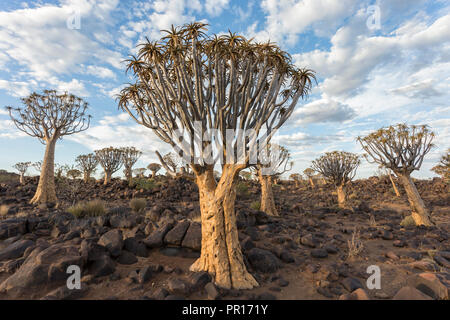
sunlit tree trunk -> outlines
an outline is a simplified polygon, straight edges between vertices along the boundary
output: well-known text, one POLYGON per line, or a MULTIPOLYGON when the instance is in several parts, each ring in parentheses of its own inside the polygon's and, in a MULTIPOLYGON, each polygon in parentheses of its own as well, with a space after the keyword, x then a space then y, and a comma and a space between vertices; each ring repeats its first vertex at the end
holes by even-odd
POLYGON ((111 172, 107 171, 109 172, 105 171, 104 181, 104 185, 106 185, 110 183, 111 181, 111 176, 112 176, 111 172))
POLYGON ((261 210, 269 215, 274 216, 278 216, 279 214, 276 208, 273 194, 272 183, 272 177, 268 175, 262 175, 261 171, 262 170, 258 169, 258 177, 260 182, 261 188, 261 204, 260 208, 261 210))
POLYGON ((85 171, 83 175, 83 181, 86 183, 88 183, 90 179, 90 176, 89 172, 85 171))
POLYGON ((313 180, 310 176, 309 181, 311 186, 313 189, 315 185, 313 180))
POLYGON ((399 174, 398 175, 405 189, 412 211, 412 216, 417 226, 418 225, 422 225, 429 226, 433 225, 430 218, 429 214, 421 197, 417 190, 415 185, 410 176, 411 175, 405 174, 403 175, 399 174))
POLYGON ((345 208, 346 204, 346 195, 345 186, 343 185, 338 185, 337 187, 337 191, 338 203, 339 207, 344 208, 345 208))
POLYGON ((207 169, 201 173, 197 174, 197 184, 199 188, 199 192, 202 226, 202 233, 201 256, 189 269, 194 272, 205 271, 213 275, 217 286, 223 288, 250 289, 259 285, 251 274, 246 270, 239 241, 234 206, 236 197, 235 184, 237 180, 237 171, 231 166, 225 165, 221 179, 218 184, 214 178, 213 169, 207 169))
POLYGON ((56 142, 58 138, 56 137, 47 141, 44 158, 41 170, 38 187, 34 196, 29 203, 35 204, 40 203, 56 203, 57 201, 55 186, 54 171, 54 162, 55 148, 56 142))
POLYGON ((397 197, 400 197, 400 194, 394 181, 390 172, 388 172, 389 177, 391 182, 393 186, 394 191, 397 197))
POLYGON ((23 184, 21 185, 25 184, 24 174, 22 173, 20 173, 20 179, 19 180, 20 184, 23 184))

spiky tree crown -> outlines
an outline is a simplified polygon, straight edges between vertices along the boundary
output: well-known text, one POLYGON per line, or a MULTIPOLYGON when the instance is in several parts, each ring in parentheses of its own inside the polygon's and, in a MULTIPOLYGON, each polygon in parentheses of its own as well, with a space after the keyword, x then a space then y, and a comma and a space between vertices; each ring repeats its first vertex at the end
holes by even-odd
POLYGON ((84 155, 79 155, 75 160, 78 166, 81 170, 83 172, 92 174, 93 173, 94 173, 99 162, 98 161, 97 157, 92 153, 84 155))
POLYGON ((289 178, 295 181, 301 181, 302 179, 302 178, 301 174, 297 173, 294 173, 292 174, 288 177, 291 177, 289 178))
POLYGON ((312 162, 312 169, 321 174, 328 180, 332 183, 338 186, 340 185, 344 185, 351 181, 355 176, 357 167, 360 165, 360 160, 358 155, 352 153, 340 151, 335 151, 331 152, 328 152, 324 155, 313 161, 312 162))
POLYGON ((60 94, 53 90, 46 90, 42 94, 33 93, 28 97, 21 99, 25 107, 23 108, 17 108, 7 107, 11 118, 18 129, 31 136, 36 137, 44 144, 51 139, 56 139, 86 130, 89 126, 91 116, 86 114, 88 104, 80 98, 68 93, 60 94))
POLYGON ((147 167, 150 171, 155 172, 159 171, 161 169, 161 165, 157 163, 150 163, 147 167))
POLYGON ((446 154, 442 156, 439 163, 430 170, 432 170, 443 178, 449 181, 450 177, 450 149, 448 149, 446 154))
POLYGON ((134 147, 124 147, 126 148, 121 148, 122 151, 123 163, 126 169, 131 169, 141 156, 142 152, 138 150, 134 147))
POLYGON ((16 163, 13 167, 21 174, 25 174, 25 173, 31 165, 31 162, 18 162, 20 163, 16 163))
MULTIPOLYGON (((233 33, 220 36, 214 35, 210 37, 205 34, 206 23, 193 23, 179 28, 172 27, 160 41, 142 43, 137 57, 129 58, 127 71, 131 71, 136 78, 136 82, 123 89, 119 96, 119 107, 126 111, 135 121, 152 129, 165 142, 182 149, 184 157, 193 159, 195 155, 192 139, 199 134, 203 136, 207 130, 217 129, 224 142, 227 129, 254 129, 257 135, 264 126, 272 135, 291 115, 299 99, 308 94, 315 79, 313 71, 295 67, 289 55, 271 42, 260 44, 233 33), (191 139, 187 138, 187 143, 179 145, 174 136, 177 129, 183 130, 191 139), (202 126, 202 132, 196 132, 194 122, 199 122, 202 126)), ((227 153, 227 146, 223 146, 222 159, 227 153)), ((203 162, 199 166, 207 166, 203 162)))
POLYGON ((364 155, 368 162, 379 164, 399 174, 409 174, 415 170, 419 170, 422 164, 425 155, 430 151, 433 146, 432 142, 434 138, 434 134, 427 125, 416 126, 416 125, 397 124, 397 125, 382 128, 372 133, 365 137, 358 137, 357 139, 367 154, 364 155))
POLYGON ((308 168, 304 170, 303 173, 309 178, 310 178, 314 175, 315 171, 311 168, 308 168))
POLYGON ((39 161, 32 163, 32 165, 36 170, 40 172, 41 170, 42 165, 42 161, 39 161))
POLYGON ((113 147, 104 148, 99 150, 94 151, 96 157, 100 165, 101 165, 105 172, 114 173, 118 171, 121 167, 123 163, 123 156, 122 149, 113 147))
POLYGON ((274 143, 268 143, 264 148, 261 153, 259 158, 260 162, 259 166, 270 170, 265 170, 264 175, 281 175, 286 172, 292 169, 293 164, 290 153, 288 149, 284 147, 274 143))

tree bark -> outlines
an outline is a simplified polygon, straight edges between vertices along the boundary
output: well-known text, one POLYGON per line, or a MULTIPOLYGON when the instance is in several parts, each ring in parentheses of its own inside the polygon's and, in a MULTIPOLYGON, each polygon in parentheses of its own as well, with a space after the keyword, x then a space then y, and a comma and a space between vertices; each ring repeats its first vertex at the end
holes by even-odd
POLYGON ((312 178, 310 176, 309 181, 310 183, 312 188, 314 188, 315 185, 312 178))
POLYGON ((129 185, 132 185, 132 171, 131 171, 132 169, 131 168, 127 168, 126 171, 126 178, 128 182, 129 185))
POLYGON ((57 201, 55 185, 54 172, 54 162, 55 148, 57 137, 47 140, 44 158, 41 170, 38 187, 34 196, 30 202, 31 204, 44 203, 56 203, 57 201))
POLYGON ((189 269, 194 272, 205 271, 212 275, 217 286, 223 288, 250 289, 259 285, 250 273, 246 269, 239 241, 234 208, 236 195, 235 186, 238 171, 232 166, 225 164, 221 179, 218 184, 214 178, 212 167, 196 175, 196 179, 199 189, 199 193, 202 227, 202 233, 201 256, 189 269))
POLYGON ((90 173, 86 171, 84 173, 84 177, 83 179, 85 183, 88 183, 90 179, 90 173))
POLYGON ((111 181, 111 172, 109 172, 105 171, 104 180, 104 185, 106 185, 110 183, 111 181))
POLYGON ((260 210, 271 216, 279 216, 279 214, 276 208, 273 194, 272 183, 272 177, 267 175, 262 175, 261 171, 262 170, 258 169, 258 177, 260 182, 261 188, 261 203, 260 210))
POLYGON ((152 171, 151 177, 152 179, 155 178, 156 172, 157 171, 152 171))
POLYGON ((19 179, 20 184, 24 185, 25 183, 24 179, 24 175, 22 172, 20 175, 20 181, 19 179))
POLYGON ((338 185, 337 187, 337 191, 338 203, 339 207, 344 208, 346 204, 346 197, 345 186, 343 185, 338 185))
POLYGON ((389 172, 388 174, 391 182, 393 186, 394 191, 397 197, 400 197, 400 194, 392 177, 391 173, 389 172))
POLYGON ((422 225, 429 226, 433 225, 431 219, 423 201, 414 184, 409 174, 398 174, 399 177, 405 189, 412 211, 412 216, 417 226, 418 225, 422 225))

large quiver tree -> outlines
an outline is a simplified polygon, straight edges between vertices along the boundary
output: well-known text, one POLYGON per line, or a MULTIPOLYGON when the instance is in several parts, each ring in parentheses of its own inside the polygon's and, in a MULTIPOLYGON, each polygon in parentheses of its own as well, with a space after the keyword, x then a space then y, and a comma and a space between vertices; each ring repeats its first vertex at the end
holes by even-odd
POLYGON ((411 173, 415 170, 419 170, 423 162, 424 156, 430 151, 433 146, 434 133, 425 125, 419 126, 402 124, 399 124, 385 128, 382 128, 364 137, 358 137, 358 141, 366 152, 366 158, 369 162, 376 163, 384 167, 393 171, 399 178, 405 189, 412 211, 412 216, 416 224, 429 226, 433 224, 424 203, 419 194, 411 178, 411 173))
MULTIPOLYGON (((299 70, 293 65, 289 56, 273 43, 259 44, 235 34, 208 37, 204 32, 206 24, 194 23, 180 28, 172 28, 161 41, 153 42, 148 41, 141 45, 138 56, 129 60, 128 71, 132 71, 136 78, 136 83, 123 89, 119 97, 119 106, 128 113, 136 122, 149 128, 166 143, 170 144, 191 168, 199 189, 202 227, 202 240, 201 257, 190 267, 191 271, 206 271, 213 275, 216 285, 225 288, 248 289, 259 285, 246 269, 238 237, 234 207, 236 195, 235 188, 239 172, 249 166, 249 153, 238 153, 236 141, 244 143, 245 151, 255 145, 262 129, 268 127, 268 134, 258 140, 261 144, 267 141, 292 113, 298 101, 311 88, 313 75, 310 70, 299 70), (226 139, 227 129, 242 129, 235 136, 233 142, 226 139), (222 175, 217 182, 214 176, 214 167, 216 163, 222 164, 222 175), (220 148, 216 155, 210 156, 213 143, 218 141, 220 148), (251 139, 244 139, 244 133, 249 129, 253 130, 251 139), (185 138, 180 142, 180 131, 185 138), (206 138, 216 137, 208 142, 206 138)), ((157 151, 161 164, 166 168, 163 159, 157 151)))
POLYGON ((325 154, 312 162, 312 168, 323 176, 328 181, 336 186, 338 201, 339 206, 343 208, 346 206, 346 194, 345 187, 354 177, 356 173, 356 170, 360 164, 360 160, 358 155, 352 153, 340 151, 326 152, 325 154))
POLYGON ((28 97, 21 99, 25 108, 16 108, 8 107, 9 113, 12 120, 18 129, 33 137, 37 137, 46 147, 39 182, 36 192, 30 203, 57 203, 54 176, 54 165, 55 147, 57 140, 65 136, 74 134, 85 130, 89 127, 90 121, 90 116, 86 114, 88 104, 80 98, 68 93, 60 94, 53 90, 46 90, 41 94, 33 93, 28 97))

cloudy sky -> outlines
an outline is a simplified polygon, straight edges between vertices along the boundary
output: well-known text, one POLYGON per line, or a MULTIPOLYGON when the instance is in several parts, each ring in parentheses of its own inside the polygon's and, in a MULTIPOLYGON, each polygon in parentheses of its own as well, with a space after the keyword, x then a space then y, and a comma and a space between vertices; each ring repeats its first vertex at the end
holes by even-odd
MULTIPOLYGON (((209 33, 237 32, 261 41, 270 39, 290 53, 297 65, 315 70, 319 81, 308 100, 300 102, 292 117, 280 133, 280 142, 290 150, 295 163, 294 172, 302 172, 314 158, 327 151, 340 150, 363 153, 355 138, 381 127, 401 122, 430 125, 437 135, 433 151, 428 154, 420 172, 415 173, 416 177, 426 178, 434 176, 430 169, 450 145, 450 2, 443 0, 382 0, 378 1, 334 0, 268 0, 260 1, 200 0, 137 1, 131 0, 82 0, 28 1, 0 0, 0 162, 0 168, 12 170, 11 166, 17 161, 37 161, 42 159, 44 148, 38 140, 19 132, 9 120, 3 106, 20 106, 20 98, 34 91, 49 89, 69 92, 84 98, 90 105, 93 122, 89 130, 63 139, 57 144, 56 163, 71 164, 77 155, 108 146, 134 146, 145 152, 137 167, 145 166, 151 161, 155 161, 154 150, 169 151, 166 145, 157 139, 149 129, 137 125, 117 109, 114 96, 129 79, 125 74, 123 61, 145 37, 156 40, 160 38, 162 29, 195 21, 204 21, 210 24, 209 33)), ((364 163, 358 171, 358 177, 368 177, 376 171, 376 166, 364 163)))

